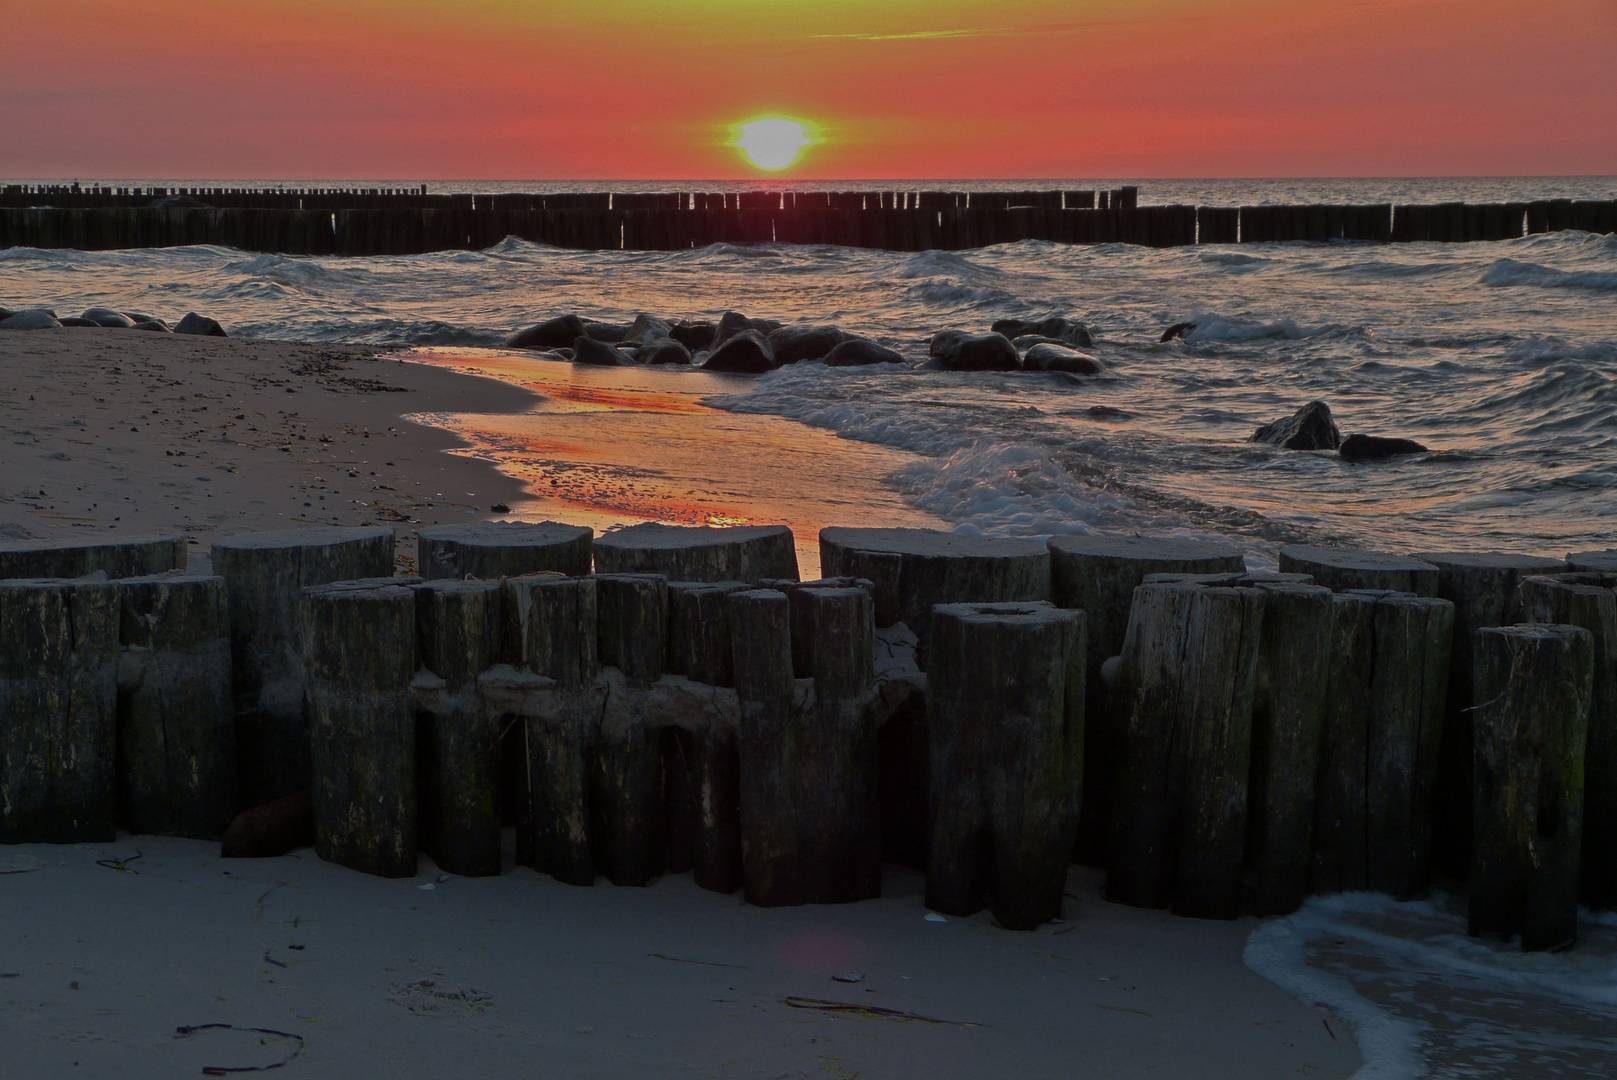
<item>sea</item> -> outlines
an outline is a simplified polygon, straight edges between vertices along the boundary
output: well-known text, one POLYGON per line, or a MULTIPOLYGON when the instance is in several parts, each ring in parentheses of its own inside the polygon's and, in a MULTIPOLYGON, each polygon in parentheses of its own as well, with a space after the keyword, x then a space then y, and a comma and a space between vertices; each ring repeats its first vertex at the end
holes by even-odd
MULTIPOLYGON (((1569 231, 1485 244, 1283 243, 1160 249, 1025 242, 962 252, 899 253, 829 247, 719 245, 680 252, 574 252, 508 239, 486 250, 369 258, 284 257, 209 247, 112 252, 0 250, 0 306, 49 306, 66 315, 96 304, 178 318, 191 309, 220 319, 235 336, 400 347, 410 357, 501 377, 556 400, 587 401, 595 427, 577 427, 576 408, 533 420, 431 416, 553 500, 567 488, 547 461, 590 456, 577 445, 646 409, 663 416, 641 447, 671 445, 670 433, 701 428, 707 441, 682 451, 679 484, 716 483, 724 494, 663 514, 646 500, 662 455, 624 464, 577 498, 598 518, 755 521, 754 503, 808 525, 925 522, 967 533, 1026 536, 1095 532, 1235 538, 1260 568, 1286 543, 1342 544, 1391 551, 1509 551, 1555 555, 1617 545, 1617 236, 1569 231), (897 349, 907 364, 843 370, 807 362, 749 379, 701 372, 589 372, 500 348, 512 332, 562 313, 626 323, 642 312, 665 318, 714 318, 726 310, 787 322, 833 324, 897 349), (1066 316, 1090 326, 1104 374, 948 373, 923 368, 929 338, 940 329, 986 330, 996 318, 1066 316), (1350 462, 1328 452, 1291 452, 1248 441, 1256 428, 1316 400, 1328 403, 1342 432, 1416 439, 1430 451, 1380 462, 1350 462), (742 462, 796 454, 804 465, 724 485, 742 462), (810 497, 821 485, 842 493, 813 507, 780 511, 782 489, 810 497), (543 441, 545 427, 570 424, 568 446, 543 441), (850 475, 871 497, 865 510, 845 491, 850 475), (1182 339, 1160 341, 1167 326, 1194 323, 1182 339)), ((1250 967, 1353 1021, 1369 1077, 1607 1076, 1617 1053, 1617 925, 1588 913, 1583 943, 1566 956, 1525 956, 1507 943, 1474 943, 1444 897, 1415 904, 1355 897, 1314 899, 1300 914, 1260 926, 1247 950, 1250 967)), ((771 185, 834 190, 1002 190, 1139 186, 1141 204, 1365 203, 1617 198, 1617 177, 1387 179, 900 181, 771 185)), ((427 181, 428 191, 733 190, 750 185, 427 181)), ((98 180, 82 183, 179 187, 418 187, 421 181, 98 180)))

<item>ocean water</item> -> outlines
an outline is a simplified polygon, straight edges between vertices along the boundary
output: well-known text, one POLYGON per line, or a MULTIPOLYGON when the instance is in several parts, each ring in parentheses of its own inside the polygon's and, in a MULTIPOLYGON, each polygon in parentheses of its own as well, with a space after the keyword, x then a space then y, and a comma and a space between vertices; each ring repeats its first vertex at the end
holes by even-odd
MULTIPOLYGON (((927 524, 991 534, 1034 535, 1095 531, 1234 537, 1264 566, 1282 542, 1346 543, 1388 550, 1508 550, 1552 554, 1617 544, 1617 237, 1570 232, 1485 244, 1277 244, 1159 250, 1022 243, 967 252, 906 254, 821 247, 727 246, 675 253, 569 252, 510 240, 484 251, 373 259, 295 258, 209 248, 122 252, 0 251, 0 306, 50 305, 65 314, 98 304, 177 318, 192 309, 217 317, 240 336, 418 347, 412 356, 533 387, 549 403, 527 418, 428 417, 591 523, 656 516, 688 523, 786 515, 801 522, 927 524), (670 318, 715 316, 727 309, 790 322, 833 323, 895 347, 910 363, 868 370, 801 364, 756 379, 669 371, 613 374, 499 350, 509 333, 562 312, 626 322, 642 311, 670 318), (943 328, 985 329, 995 318, 1057 314, 1087 322, 1107 372, 1093 379, 1034 373, 951 374, 919 369, 930 335, 943 328), (1285 452, 1245 441, 1255 428, 1317 398, 1330 404, 1343 431, 1417 438, 1431 453, 1355 465, 1328 453, 1285 452), (1194 320, 1186 339, 1160 343, 1164 327, 1194 320)), ((1617 1045, 1617 925, 1589 915, 1577 950, 1550 957, 1464 937, 1463 910, 1443 896, 1418 905, 1356 895, 1315 899, 1299 914, 1262 925, 1248 946, 1247 963, 1281 986, 1350 1020, 1366 1059, 1364 1078, 1606 1076, 1617 1045)), ((1617 178, 1142 182, 1142 202, 1488 201, 1540 197, 1617 197, 1617 178)), ((599 185, 431 184, 433 190, 577 189, 599 185)), ((850 188, 1011 188, 1044 183, 834 185, 850 188)), ((1124 181, 1059 181, 1059 187, 1113 186, 1124 181)), ((224 182, 154 181, 169 186, 218 186, 224 182)))

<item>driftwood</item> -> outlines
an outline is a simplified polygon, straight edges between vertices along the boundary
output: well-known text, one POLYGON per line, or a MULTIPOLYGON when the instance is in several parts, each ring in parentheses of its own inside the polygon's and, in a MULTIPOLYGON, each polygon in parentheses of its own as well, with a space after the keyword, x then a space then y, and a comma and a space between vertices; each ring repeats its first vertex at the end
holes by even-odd
POLYGON ((1083 710, 1086 641, 1084 614, 1039 603, 943 604, 934 609, 928 698, 933 804, 926 886, 926 905, 947 914, 968 915, 984 908, 985 893, 991 894, 994 917, 1006 928, 1030 930, 1059 916, 1077 818, 1083 770, 1083 710))
POLYGON ((1593 635, 1578 626, 1524 625, 1479 630, 1475 643, 1476 751, 1475 827, 1469 901, 1470 933, 1520 934, 1524 950, 1564 948, 1576 940, 1578 879, 1582 834, 1584 752, 1592 694, 1594 662, 1593 635))

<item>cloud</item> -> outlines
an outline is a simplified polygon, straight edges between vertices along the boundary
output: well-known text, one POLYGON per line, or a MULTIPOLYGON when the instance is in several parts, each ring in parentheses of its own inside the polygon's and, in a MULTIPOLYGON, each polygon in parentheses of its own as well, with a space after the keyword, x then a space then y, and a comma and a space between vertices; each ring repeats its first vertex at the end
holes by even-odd
POLYGON ((1146 20, 1109 20, 1098 21, 1020 26, 922 30, 881 34, 863 33, 817 34, 811 37, 820 40, 831 39, 876 42, 1024 36, 1037 34, 1074 33, 1100 28, 1140 23, 1146 20))

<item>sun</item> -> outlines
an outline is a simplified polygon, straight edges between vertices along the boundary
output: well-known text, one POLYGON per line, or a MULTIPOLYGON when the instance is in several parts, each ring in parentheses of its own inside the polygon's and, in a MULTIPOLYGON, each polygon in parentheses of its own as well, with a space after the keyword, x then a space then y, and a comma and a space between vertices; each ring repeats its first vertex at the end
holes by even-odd
POLYGON ((741 123, 732 144, 741 150, 753 165, 766 171, 779 171, 791 166, 799 159, 803 150, 815 142, 806 123, 786 117, 763 117, 741 123))

